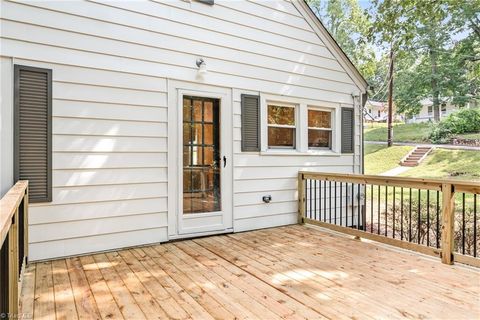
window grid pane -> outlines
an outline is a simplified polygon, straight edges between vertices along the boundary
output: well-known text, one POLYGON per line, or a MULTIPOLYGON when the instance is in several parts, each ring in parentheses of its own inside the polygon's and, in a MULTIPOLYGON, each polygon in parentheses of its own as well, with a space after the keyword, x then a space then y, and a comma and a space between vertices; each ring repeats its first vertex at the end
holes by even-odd
POLYGON ((269 147, 280 147, 295 148, 295 128, 286 128, 268 127, 268 143, 269 147))
POLYGON ((268 139, 268 148, 295 148, 296 131, 295 114, 295 106, 286 106, 268 105, 267 129, 268 139))
POLYGON ((295 126, 295 107, 277 106, 273 105, 269 105, 268 108, 268 124, 282 125, 286 125, 295 126))
POLYGON ((332 132, 331 130, 327 130, 309 129, 308 132, 308 147, 311 148, 331 148, 332 132))
POLYGON ((319 110, 309 109, 308 112, 308 127, 317 128, 331 128, 331 112, 327 111, 323 111, 319 110))

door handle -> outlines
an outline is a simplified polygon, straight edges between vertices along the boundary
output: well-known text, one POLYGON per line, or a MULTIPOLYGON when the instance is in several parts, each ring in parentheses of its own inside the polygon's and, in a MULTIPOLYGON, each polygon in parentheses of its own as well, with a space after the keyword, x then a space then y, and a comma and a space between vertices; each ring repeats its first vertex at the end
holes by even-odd
POLYGON ((223 161, 224 163, 223 167, 225 168, 226 167, 227 159, 224 155, 223 157, 223 161))

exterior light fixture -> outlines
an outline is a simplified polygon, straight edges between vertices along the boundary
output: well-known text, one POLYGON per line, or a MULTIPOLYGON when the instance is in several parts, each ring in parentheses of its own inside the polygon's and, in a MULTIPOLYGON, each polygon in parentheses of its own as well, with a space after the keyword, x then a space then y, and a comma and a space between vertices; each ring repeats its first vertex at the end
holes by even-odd
POLYGON ((196 60, 196 64, 199 69, 198 70, 199 74, 203 75, 207 73, 207 68, 206 63, 203 58, 199 58, 196 60))

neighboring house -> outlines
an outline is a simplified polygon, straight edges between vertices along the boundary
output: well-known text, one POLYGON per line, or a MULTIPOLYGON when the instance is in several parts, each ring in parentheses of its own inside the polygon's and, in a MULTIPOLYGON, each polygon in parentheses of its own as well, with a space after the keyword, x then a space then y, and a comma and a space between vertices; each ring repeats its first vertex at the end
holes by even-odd
MULTIPOLYGON (((388 118, 388 102, 377 101, 371 100, 367 100, 367 101, 364 107, 364 121, 369 122, 387 122, 388 118)), ((394 114, 393 121, 403 121, 403 115, 394 114)))
POLYGON ((376 101, 372 100, 367 100, 367 101, 364 108, 364 120, 366 121, 383 122, 387 120, 388 114, 388 106, 387 102, 376 101))
MULTIPOLYGON (((411 117, 413 118, 407 120, 408 123, 418 123, 430 121, 434 121, 433 105, 433 101, 430 99, 423 99, 420 103, 422 106, 418 114, 411 117)), ((440 118, 442 118, 457 110, 457 106, 453 105, 450 101, 446 100, 445 101, 441 101, 440 106, 440 118)))
MULTIPOLYGON (((424 99, 420 101, 422 107, 417 115, 415 115, 411 118, 406 121, 409 123, 418 123, 430 121, 434 121, 433 101, 430 99, 424 99)), ((453 112, 460 108, 452 103, 450 98, 442 99, 440 103, 440 119, 444 118, 453 112)), ((476 107, 476 101, 472 99, 472 101, 468 102, 465 107, 467 108, 476 107)))
POLYGON ((299 170, 358 173, 362 171, 362 103, 367 84, 304 1, 260 1, 164 1, 119 1, 106 3, 77 1, 1 1, 1 194, 5 193, 17 179, 30 179, 29 260, 45 259, 217 233, 234 232, 297 223, 297 175, 299 170))

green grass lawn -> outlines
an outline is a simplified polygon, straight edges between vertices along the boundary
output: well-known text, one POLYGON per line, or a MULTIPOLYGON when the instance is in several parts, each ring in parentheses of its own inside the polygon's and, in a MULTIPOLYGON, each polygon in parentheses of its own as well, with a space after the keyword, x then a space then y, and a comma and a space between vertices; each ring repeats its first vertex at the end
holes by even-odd
POLYGON ((377 175, 399 166, 399 162, 407 153, 414 148, 411 146, 393 146, 388 148, 384 145, 369 144, 365 144, 365 174, 377 175))
MULTIPOLYGON (((393 138, 394 142, 428 142, 429 124, 427 123, 411 124, 407 124, 400 123, 394 124, 393 131, 393 138)), ((386 123, 369 123, 365 125, 364 134, 365 141, 387 141, 387 128, 386 123)))
POLYGON ((419 166, 415 167, 404 173, 400 176, 442 179, 457 179, 475 181, 480 181, 480 151, 462 150, 435 149, 427 157, 419 166))

